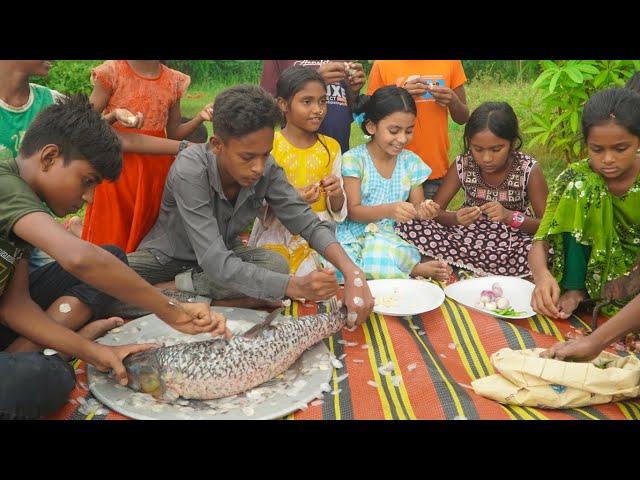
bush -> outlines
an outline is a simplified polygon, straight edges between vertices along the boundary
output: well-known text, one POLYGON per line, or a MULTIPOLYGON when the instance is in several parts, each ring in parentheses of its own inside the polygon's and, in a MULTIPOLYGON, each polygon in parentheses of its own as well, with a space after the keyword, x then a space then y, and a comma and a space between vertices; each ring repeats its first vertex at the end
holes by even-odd
POLYGON ((259 83, 262 70, 262 60, 167 60, 167 66, 185 73, 191 76, 192 84, 208 84, 217 81, 223 80, 227 83, 259 83))
MULTIPOLYGON (((528 142, 529 146, 538 144, 547 146, 552 152, 562 154, 567 162, 583 158, 586 154, 580 133, 580 117, 584 104, 595 91, 612 87, 623 87, 626 81, 635 71, 640 70, 640 60, 586 60, 552 61, 541 61, 542 72, 531 87, 544 92, 542 98, 535 101, 542 104, 542 114, 533 113, 530 120, 526 121, 524 133, 536 135, 528 142)), ((533 108, 532 99, 528 107, 533 108)))
POLYGON ((35 77, 29 80, 32 82, 43 85, 56 90, 67 95, 81 92, 88 95, 92 92, 92 87, 90 79, 92 68, 101 64, 104 60, 76 61, 70 61, 63 60, 54 62, 47 78, 35 77))
POLYGON ((532 81, 540 72, 540 67, 537 61, 531 60, 461 60, 468 80, 472 80, 481 77, 491 76, 497 81, 532 81))

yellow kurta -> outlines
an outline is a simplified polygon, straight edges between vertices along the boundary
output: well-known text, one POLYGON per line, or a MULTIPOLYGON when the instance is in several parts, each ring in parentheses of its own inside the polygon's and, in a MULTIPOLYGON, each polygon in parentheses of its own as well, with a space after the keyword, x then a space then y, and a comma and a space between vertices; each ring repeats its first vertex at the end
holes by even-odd
MULTIPOLYGON (((330 137, 319 135, 320 140, 309 148, 303 149, 294 146, 279 132, 275 132, 272 154, 275 160, 284 170, 288 180, 296 188, 302 188, 308 185, 319 182, 331 174, 336 175, 340 180, 341 188, 343 184, 341 174, 341 154, 340 147, 337 141, 330 137)), ((256 220, 249 239, 249 246, 271 249, 283 255, 289 263, 291 273, 300 276, 307 274, 315 269, 313 259, 309 256, 312 251, 305 240, 298 235, 292 235, 270 211, 256 220)), ((332 212, 327 201, 324 191, 318 201, 310 206, 320 219, 333 222, 342 222, 346 217, 346 196, 341 212, 332 212)))

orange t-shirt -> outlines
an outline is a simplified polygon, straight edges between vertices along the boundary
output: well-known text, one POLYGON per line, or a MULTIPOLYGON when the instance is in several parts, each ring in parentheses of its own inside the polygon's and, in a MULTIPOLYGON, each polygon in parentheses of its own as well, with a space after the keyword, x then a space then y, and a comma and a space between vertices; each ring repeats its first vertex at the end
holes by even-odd
MULTIPOLYGON (((445 175, 449 165, 448 156, 449 143, 448 130, 448 108, 437 105, 433 98, 414 97, 417 105, 417 117, 412 142, 406 147, 418 155, 433 170, 430 179, 440 178, 445 175)), ((466 77, 460 60, 376 60, 373 65, 368 80, 368 94, 370 95, 378 88, 389 85, 403 86, 409 77, 414 76, 427 77, 442 86, 454 89, 466 83, 466 77)))

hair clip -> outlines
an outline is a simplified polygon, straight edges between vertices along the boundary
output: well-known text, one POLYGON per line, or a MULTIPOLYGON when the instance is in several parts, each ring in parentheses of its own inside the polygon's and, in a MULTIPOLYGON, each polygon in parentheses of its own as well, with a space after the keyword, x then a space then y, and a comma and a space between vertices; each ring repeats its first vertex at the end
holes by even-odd
POLYGON ((610 116, 612 119, 616 119, 616 115, 612 112, 611 111, 610 116))
POLYGON ((363 112, 357 115, 353 113, 353 117, 354 121, 359 125, 357 126, 361 126, 364 121, 365 113, 363 112))

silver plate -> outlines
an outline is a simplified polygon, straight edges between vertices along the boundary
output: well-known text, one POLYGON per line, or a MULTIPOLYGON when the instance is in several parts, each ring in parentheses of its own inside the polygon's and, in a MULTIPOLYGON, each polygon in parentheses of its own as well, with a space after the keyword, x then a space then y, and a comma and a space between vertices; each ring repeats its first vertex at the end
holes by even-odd
MULTIPOLYGON (((179 399, 177 404, 167 404, 156 401, 152 396, 131 390, 116 383, 113 378, 89 365, 87 371, 90 391, 100 401, 113 410, 131 418, 149 420, 153 419, 172 420, 201 420, 278 419, 305 407, 307 403, 322 396, 322 384, 329 382, 332 372, 330 360, 331 354, 323 342, 319 342, 304 353, 281 377, 273 379, 242 394, 209 401, 179 399)), ((187 335, 174 330, 153 314, 132 321, 99 339, 99 343, 110 345, 153 342, 167 344, 207 340, 211 338, 209 334, 187 335)), ((228 326, 234 334, 242 333, 263 320, 268 315, 264 312, 238 308, 211 307, 226 316, 228 326)), ((275 322, 286 320, 280 315, 275 322)))

